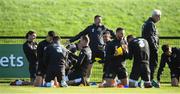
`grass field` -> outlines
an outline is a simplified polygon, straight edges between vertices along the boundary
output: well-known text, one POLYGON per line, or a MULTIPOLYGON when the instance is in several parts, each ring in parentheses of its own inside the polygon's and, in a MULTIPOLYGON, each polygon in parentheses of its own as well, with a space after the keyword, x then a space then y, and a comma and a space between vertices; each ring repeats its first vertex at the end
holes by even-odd
POLYGON ((93 22, 93 17, 98 14, 103 16, 103 23, 108 27, 114 30, 119 26, 125 27, 127 34, 133 34, 140 37, 141 31, 141 27, 144 21, 151 15, 151 11, 156 8, 162 10, 162 16, 161 21, 157 26, 159 30, 160 36, 180 36, 180 9, 179 4, 180 6, 180 0, 0 0, 0 35, 13 36, 13 35, 20 36, 24 36, 25 32, 32 29, 37 31, 38 35, 46 35, 46 31, 53 30, 62 35, 67 35, 72 36, 76 34, 82 30, 87 26, 93 22))
MULTIPOLYGON (((159 30, 160 36, 180 36, 180 9, 179 4, 180 6, 180 0, 88 0, 46 0, 0 0, 0 36, 24 36, 28 30, 36 30, 38 35, 45 36, 48 30, 53 30, 62 36, 72 36, 76 34, 82 30, 87 26, 93 22, 94 15, 98 14, 103 16, 103 23, 110 28, 114 30, 119 26, 125 27, 127 34, 133 34, 140 37, 141 31, 141 26, 146 19, 151 15, 151 11, 156 8, 161 10, 163 15, 161 21, 157 25, 159 30)), ((97 64, 94 68, 94 71, 92 77, 92 81, 100 81, 101 77, 98 76, 102 74, 102 66, 97 64)), ((179 40, 172 40, 168 41, 164 40, 160 42, 161 45, 165 43, 171 43, 171 45, 179 47, 179 40)), ((170 81, 168 69, 166 68, 161 81, 169 82, 170 81)), ((0 44, 11 43, 23 43, 22 40, 4 40, 0 40, 0 44)), ((130 72, 131 68, 131 62, 127 62, 128 72, 130 72)))
POLYGON ((23 86, 10 86, 6 84, 0 84, 0 94, 179 94, 180 92, 180 88, 178 87, 170 87, 170 85, 165 84, 164 86, 163 84, 161 88, 153 88, 149 89, 139 88, 98 88, 97 86, 85 87, 76 87, 60 88, 49 88, 39 87, 23 86))
MULTIPOLYGON (((82 30, 87 26, 93 22, 93 17, 98 14, 103 16, 103 23, 109 28, 114 30, 120 26, 124 27, 127 33, 125 34, 133 34, 137 36, 141 36, 141 27, 144 21, 151 15, 151 11, 156 8, 162 10, 162 16, 161 20, 157 25, 159 32, 160 36, 180 36, 180 0, 0 0, 0 36, 24 36, 28 30, 36 30, 38 36, 45 36, 48 30, 53 30, 62 36, 74 36, 82 30)), ((139 89, 141 88, 132 89, 108 88, 106 89, 94 87, 80 87, 58 88, 37 88, 28 86, 18 87, 11 87, 6 83, 0 83, 0 94, 45 94, 61 94, 93 94, 91 93, 100 94, 133 94, 131 93, 140 94, 161 94, 180 94, 180 88, 172 87, 169 85, 164 85, 159 89, 154 88, 152 89, 139 89)), ((92 76, 90 81, 97 82, 101 81, 102 71, 102 66, 96 63, 94 67, 92 76)), ((168 66, 167 65, 162 76, 162 82, 170 82, 170 78, 168 66)), ((180 47, 180 43, 179 40, 161 40, 159 44, 169 43, 174 46, 180 47)), ((2 39, 4 40, 0 40, 0 43, 22 43, 22 40, 6 40, 2 39)), ((128 72, 131 72, 132 63, 128 60, 127 65, 128 72)), ((15 79, 4 79, 3 77, 0 81, 11 81, 15 79)))

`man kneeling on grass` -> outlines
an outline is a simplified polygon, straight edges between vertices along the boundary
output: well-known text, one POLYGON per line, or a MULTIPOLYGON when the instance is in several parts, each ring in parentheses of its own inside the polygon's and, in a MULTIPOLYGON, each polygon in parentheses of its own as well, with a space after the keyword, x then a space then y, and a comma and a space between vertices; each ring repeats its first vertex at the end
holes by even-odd
POLYGON ((77 63, 73 65, 73 68, 71 68, 71 72, 69 73, 68 73, 67 77, 67 81, 68 85, 72 85, 74 86, 81 85, 81 84, 85 86, 88 86, 89 84, 87 76, 88 70, 88 65, 91 64, 92 60, 91 61, 92 55, 92 54, 91 50, 89 46, 89 43, 90 41, 88 36, 82 36, 79 43, 76 45, 80 45, 78 47, 79 50, 80 48, 80 52, 79 55, 77 59, 77 63))
POLYGON ((34 83, 34 86, 39 87, 39 86, 43 86, 45 77, 46 76, 47 66, 46 64, 43 60, 44 55, 45 51, 46 48, 53 43, 53 37, 56 35, 54 31, 49 31, 47 36, 45 40, 43 40, 38 44, 37 49, 37 54, 38 66, 36 76, 34 83))
POLYGON ((116 82, 115 81, 116 75, 121 82, 119 85, 126 86, 128 86, 128 80, 126 68, 125 68, 127 52, 127 41, 125 39, 125 30, 122 28, 120 27, 116 29, 116 39, 115 39, 112 41, 107 45, 107 48, 105 52, 105 62, 108 66, 107 65, 105 71, 104 75, 104 79, 105 81, 98 86, 101 87, 113 87, 117 86, 116 82))
POLYGON ((56 35, 53 39, 53 44, 50 45, 46 48, 44 57, 44 61, 47 65, 47 70, 45 79, 46 85, 56 78, 57 76, 57 81, 58 81, 61 87, 66 87, 68 86, 65 80, 65 63, 67 54, 67 50, 60 45, 60 40, 59 42, 60 38, 57 36, 56 35))
POLYGON ((130 74, 129 85, 129 87, 133 87, 134 88, 139 86, 138 84, 138 80, 140 76, 142 80, 146 82, 144 82, 144 87, 146 88, 150 88, 152 87, 150 79, 150 75, 149 60, 150 56, 149 58, 149 48, 148 43, 145 39, 139 38, 135 38, 133 35, 129 35, 127 38, 128 43, 129 55, 129 59, 130 59, 134 58, 133 62, 133 66, 130 74))

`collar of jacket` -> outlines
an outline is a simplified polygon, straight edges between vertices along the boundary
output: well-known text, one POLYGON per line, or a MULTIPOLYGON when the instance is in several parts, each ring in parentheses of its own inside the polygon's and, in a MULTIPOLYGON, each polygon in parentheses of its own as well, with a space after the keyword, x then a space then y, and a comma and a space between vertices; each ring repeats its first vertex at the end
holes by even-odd
POLYGON ((93 26, 97 27, 102 26, 103 26, 103 24, 97 25, 94 23, 93 22, 93 26))
POLYGON ((89 46, 83 46, 85 47, 81 47, 83 48, 87 48, 89 46))
POLYGON ((149 17, 148 21, 153 21, 155 24, 155 22, 152 17, 149 17))
POLYGON ((27 40, 28 43, 32 43, 34 41, 29 41, 27 40))
POLYGON ((115 38, 115 40, 120 42, 124 39, 119 39, 115 38))

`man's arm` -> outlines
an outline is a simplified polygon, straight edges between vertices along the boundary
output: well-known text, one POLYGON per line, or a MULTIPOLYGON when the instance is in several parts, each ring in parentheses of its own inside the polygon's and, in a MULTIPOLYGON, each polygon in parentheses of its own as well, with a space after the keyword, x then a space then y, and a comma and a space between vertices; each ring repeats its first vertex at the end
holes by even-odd
POLYGON ((112 42, 107 45, 107 49, 105 51, 106 56, 105 54, 105 61, 107 62, 111 62, 109 61, 113 60, 114 56, 114 50, 115 50, 113 46, 113 43, 112 42))
POLYGON ((43 63, 43 57, 42 53, 43 55, 43 50, 42 43, 40 42, 37 47, 37 58, 38 62, 37 75, 41 75, 42 73, 42 71, 43 67, 42 69, 43 63))
POLYGON ((49 51, 49 47, 47 47, 44 52, 43 58, 43 62, 47 67, 49 64, 49 55, 50 55, 49 51))
POLYGON ((128 48, 129 52, 128 50, 128 54, 127 58, 131 60, 132 60, 134 54, 133 53, 133 46, 130 42, 130 44, 128 44, 128 48))
POLYGON ((73 42, 79 39, 80 39, 81 36, 88 34, 88 33, 90 30, 91 29, 89 25, 87 28, 86 28, 78 34, 69 40, 69 42, 73 42))
POLYGON ((167 56, 166 58, 165 54, 162 54, 161 57, 161 59, 158 71, 157 75, 157 79, 159 83, 161 79, 160 78, 160 77, 162 74, 164 70, 164 66, 165 67, 167 60, 167 56))
POLYGON ((23 46, 23 50, 26 57, 29 63, 35 63, 35 61, 32 56, 33 54, 33 52, 28 45, 29 44, 24 44, 23 46))
POLYGON ((43 55, 43 51, 44 49, 42 43, 39 43, 37 47, 37 54, 38 62, 42 62, 41 61, 43 55))
POLYGON ((83 62, 86 56, 85 52, 82 50, 80 53, 78 60, 78 65, 80 66, 83 62))

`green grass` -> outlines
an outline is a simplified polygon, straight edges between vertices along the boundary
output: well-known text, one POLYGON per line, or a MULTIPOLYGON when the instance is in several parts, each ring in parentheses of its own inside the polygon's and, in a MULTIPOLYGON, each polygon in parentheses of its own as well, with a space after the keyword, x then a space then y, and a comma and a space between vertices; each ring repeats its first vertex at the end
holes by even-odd
MULTIPOLYGON (((98 14, 103 16, 103 22, 108 28, 115 30, 118 26, 124 27, 127 33, 125 34, 133 34, 136 36, 141 36, 141 27, 144 21, 150 16, 153 9, 160 9, 162 12, 162 16, 161 20, 157 25, 159 32, 160 36, 180 36, 180 0, 0 0, 0 36, 24 36, 28 30, 36 30, 38 36, 45 36, 48 30, 53 30, 62 36, 73 36, 83 30, 87 26, 93 23, 93 17, 98 14)), ((40 88, 28 86, 16 87, 10 86, 6 83, 0 83, 0 94, 48 94, 96 94, 133 94, 131 93, 140 94, 175 94, 179 94, 180 88, 172 87, 168 84, 169 85, 164 85, 159 89, 154 88, 150 89, 142 89, 138 88, 134 89, 107 88, 87 87, 80 87, 58 88, 40 88)), ((93 73, 91 77, 91 82, 100 82, 102 78, 102 65, 95 63, 93 70, 93 73)), ((162 82, 170 82, 170 75, 167 65, 162 76, 162 82)), ((168 43, 174 46, 180 47, 180 43, 179 40, 161 40, 160 44, 168 43)), ((8 40, 1 39, 0 43, 3 44, 15 43, 22 44, 22 40, 8 40)), ((128 73, 130 73, 132 65, 132 61, 127 61, 127 65, 128 73)), ((0 82, 7 82, 12 81, 15 79, 5 78, 0 78, 0 82)), ((159 55, 163 52, 159 51, 159 55)))
MULTIPOLYGON (((151 11, 156 8, 162 10, 162 16, 161 20, 157 25, 159 32, 160 36, 180 36, 180 0, 0 0, 0 36, 24 36, 28 30, 36 30, 39 36, 45 36, 48 30, 52 30, 56 31, 59 35, 64 36, 73 36, 81 31, 87 26, 93 22, 93 17, 98 14, 103 16, 103 23, 108 27, 114 30, 118 27, 121 26, 125 28, 127 32, 126 34, 133 34, 140 37, 141 31, 141 27, 144 21, 151 15, 151 11)), ((94 67, 91 81, 101 81, 102 70, 102 66, 97 63, 94 67)), ((170 82, 169 70, 166 65, 164 73, 162 76, 162 82, 170 82)), ((166 40, 160 41, 161 45, 165 43, 170 43, 171 45, 180 47, 179 40, 166 40)), ((8 40, 10 39, 4 40, 4 39, 0 41, 1 44, 9 43, 22 43, 22 40, 8 40)), ((129 60, 127 63, 128 72, 130 73, 132 64, 129 60)), ((162 53, 161 50, 159 55, 162 53)))
POLYGON ((166 84, 167 85, 162 85, 162 87, 160 88, 145 89, 143 88, 97 88, 97 86, 87 87, 76 87, 60 88, 48 88, 40 87, 24 86, 10 86, 6 84, 0 84, 0 93, 3 94, 94 94, 92 93, 97 94, 179 94, 180 90, 180 88, 178 87, 170 87, 170 85, 166 84))
POLYGON ((72 36, 76 34, 82 30, 87 26, 93 22, 93 17, 98 14, 103 16, 103 23, 108 27, 114 30, 118 27, 121 26, 125 28, 128 34, 133 34, 140 37, 141 31, 141 27, 144 21, 151 15, 151 11, 156 8, 162 10, 162 17, 161 21, 157 26, 159 30, 160 36, 179 36, 180 32, 180 9, 179 4, 180 6, 180 0, 0 0, 0 10, 1 8, 0 15, 0 35, 12 36, 16 35, 17 36, 24 36, 28 30, 36 30, 39 35, 46 35, 47 31, 52 30, 56 31, 60 35, 65 35, 72 36))

